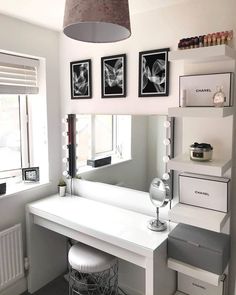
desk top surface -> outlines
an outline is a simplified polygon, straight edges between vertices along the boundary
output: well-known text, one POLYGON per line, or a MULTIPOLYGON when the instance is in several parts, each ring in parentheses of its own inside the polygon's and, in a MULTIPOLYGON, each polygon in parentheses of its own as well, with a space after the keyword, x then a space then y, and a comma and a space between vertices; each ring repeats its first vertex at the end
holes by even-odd
POLYGON ((76 196, 59 197, 58 194, 29 204, 28 208, 30 213, 43 218, 89 235, 110 243, 115 244, 130 250, 136 250, 141 247, 146 252, 153 253, 167 238, 172 225, 168 224, 168 230, 161 232, 153 232, 147 228, 147 224, 150 219, 150 216, 123 209, 99 202, 76 196))

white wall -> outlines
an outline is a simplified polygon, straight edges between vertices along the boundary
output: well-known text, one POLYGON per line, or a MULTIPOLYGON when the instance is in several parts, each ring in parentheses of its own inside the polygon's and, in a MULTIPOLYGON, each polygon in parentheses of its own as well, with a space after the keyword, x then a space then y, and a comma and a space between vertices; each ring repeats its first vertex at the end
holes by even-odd
MULTIPOLYGON (((176 50, 177 46, 178 40, 185 37, 198 35, 225 30, 236 29, 236 20, 235 16, 236 8, 236 0, 183 0, 177 5, 166 7, 135 15, 131 17, 132 27, 132 37, 125 41, 112 44, 88 44, 71 40, 61 34, 60 37, 60 61, 61 73, 60 80, 62 100, 61 101, 63 113, 98 113, 141 114, 167 114, 168 107, 178 106, 178 76, 184 72, 189 72, 181 63, 172 63, 170 69, 170 93, 169 97, 157 98, 139 98, 137 94, 138 92, 138 51, 170 47, 171 50, 176 50), (127 56, 128 73, 127 77, 128 93, 127 98, 117 99, 101 99, 100 74, 100 57, 109 55, 118 54, 126 52, 127 56), (93 98, 90 100, 70 100, 70 91, 69 62, 88 58, 92 58, 92 66, 93 98)), ((226 121, 214 122, 207 121, 209 127, 206 129, 204 120, 199 123, 198 128, 196 126, 195 121, 189 120, 182 122, 177 121, 179 127, 176 134, 176 144, 177 150, 186 149, 189 143, 195 136, 200 140, 210 138, 217 147, 218 153, 226 153, 230 150, 232 142, 229 137, 232 129, 228 129, 231 119, 226 119, 226 121), (185 133, 190 135, 191 138, 182 140, 182 126, 185 133), (222 136, 221 140, 217 140, 217 129, 219 125, 222 136), (204 135, 198 132, 204 127, 204 135), (225 131, 229 131, 227 135, 225 131)), ((233 242, 232 247, 235 248, 236 240, 236 222, 234 219, 232 225, 233 242)), ((234 255, 231 260, 232 262, 232 278, 231 282, 235 282, 236 266, 234 255)), ((212 64, 209 68, 205 67, 204 71, 215 70, 212 64)), ((233 283, 231 287, 230 295, 235 293, 233 283)), ((236 203, 232 209, 234 213, 236 209, 236 203)), ((190 70, 196 71, 192 67, 190 70)))
MULTIPOLYGON (((39 198, 50 194, 56 192, 57 188, 57 183, 60 173, 61 168, 60 151, 60 110, 59 87, 58 49, 58 33, 29 24, 6 16, 0 15, 0 49, 19 53, 46 58, 46 78, 47 90, 48 128, 49 160, 49 170, 50 184, 45 186, 28 191, 21 192, 3 199, 0 198, 0 230, 4 229, 17 223, 21 223, 25 224, 25 204, 39 198)), ((26 250, 24 246, 24 251, 26 250)))

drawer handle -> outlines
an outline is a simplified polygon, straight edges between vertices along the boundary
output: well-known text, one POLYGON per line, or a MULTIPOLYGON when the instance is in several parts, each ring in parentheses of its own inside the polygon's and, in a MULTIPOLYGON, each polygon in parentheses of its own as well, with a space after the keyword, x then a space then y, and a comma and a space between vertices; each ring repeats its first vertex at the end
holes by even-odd
POLYGON ((191 241, 187 241, 187 243, 197 247, 200 247, 200 245, 191 241))

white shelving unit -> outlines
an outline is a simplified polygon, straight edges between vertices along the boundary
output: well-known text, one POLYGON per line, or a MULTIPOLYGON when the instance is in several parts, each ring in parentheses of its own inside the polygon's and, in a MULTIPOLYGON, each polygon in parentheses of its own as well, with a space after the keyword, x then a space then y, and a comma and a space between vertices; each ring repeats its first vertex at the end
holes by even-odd
POLYGON ((206 62, 219 61, 223 61, 232 60, 236 58, 235 50, 232 48, 226 45, 216 45, 218 46, 202 47, 203 48, 189 49, 173 51, 169 52, 169 61, 184 61, 190 63, 206 62))
POLYGON ((207 209, 193 206, 180 203, 177 203, 169 212, 169 218, 172 222, 188 224, 194 226, 198 227, 217 232, 222 232, 222 230, 228 219, 230 215, 229 213, 225 213, 217 211, 207 209))
MULTIPOLYGON (((225 213, 207 209, 192 206, 185 204, 177 203, 169 212, 169 217, 171 221, 178 223, 183 223, 213 231, 220 233, 227 228, 230 213, 225 213)), ((216 69, 215 65, 209 63, 214 62, 234 61, 236 58, 236 51, 232 48, 226 45, 218 45, 216 46, 206 47, 193 49, 173 51, 169 53, 169 61, 175 62, 180 61, 190 64, 196 63, 208 63, 205 67, 216 69)), ((215 154, 211 162, 199 162, 190 160, 189 153, 178 155, 169 161, 167 165, 169 170, 181 171, 216 176, 223 176, 227 170, 231 168, 232 164, 232 160, 229 156, 221 154, 218 159, 215 154)), ((225 107, 221 108, 211 107, 175 107, 168 110, 168 117, 189 118, 223 118, 235 115, 235 107, 225 107)), ((176 260, 169 258, 168 261, 168 267, 176 271, 213 285, 218 286, 221 279, 221 276, 203 270, 176 260)), ((175 295, 184 295, 181 291, 176 291, 175 295)), ((194 72, 196 72, 196 65, 192 66, 194 72)), ((191 64, 187 68, 189 75, 189 69, 191 69, 191 64)), ((226 120, 227 123, 231 122, 230 120, 226 120)), ((222 62, 222 68, 224 68, 224 64, 222 62)), ((213 136, 217 135, 216 131, 213 136)), ((199 68, 203 68, 202 64, 199 68)), ((204 133, 205 139, 206 137, 206 133, 204 133)), ((229 64, 228 62, 227 69, 229 64)))
POLYGON ((170 258, 168 260, 168 267, 176 271, 180 272, 184 274, 195 278, 207 283, 211 284, 215 286, 218 286, 222 277, 219 275, 206 271, 190 265, 174 259, 170 258))
POLYGON ((169 161, 167 165, 169 170, 174 170, 187 172, 194 173, 209 175, 216 176, 223 176, 226 171, 230 168, 231 168, 232 160, 230 159, 226 159, 222 158, 220 159, 215 158, 214 157, 212 161, 206 162, 194 161, 190 159, 189 154, 186 153, 173 158, 169 161))
POLYGON ((168 116, 171 117, 186 117, 213 118, 223 118, 228 116, 233 115, 235 110, 234 107, 225 107, 221 108, 213 107, 176 107, 174 108, 169 108, 168 111, 168 116))

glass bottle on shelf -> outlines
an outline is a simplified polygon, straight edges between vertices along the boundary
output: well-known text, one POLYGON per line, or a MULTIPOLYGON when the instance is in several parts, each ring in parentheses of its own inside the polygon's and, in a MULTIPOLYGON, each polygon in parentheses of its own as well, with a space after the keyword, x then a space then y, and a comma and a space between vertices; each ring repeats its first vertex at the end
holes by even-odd
POLYGON ((225 93, 223 91, 223 86, 219 87, 218 85, 217 89, 217 93, 216 91, 213 97, 213 103, 215 107, 224 107, 225 97, 225 93))

